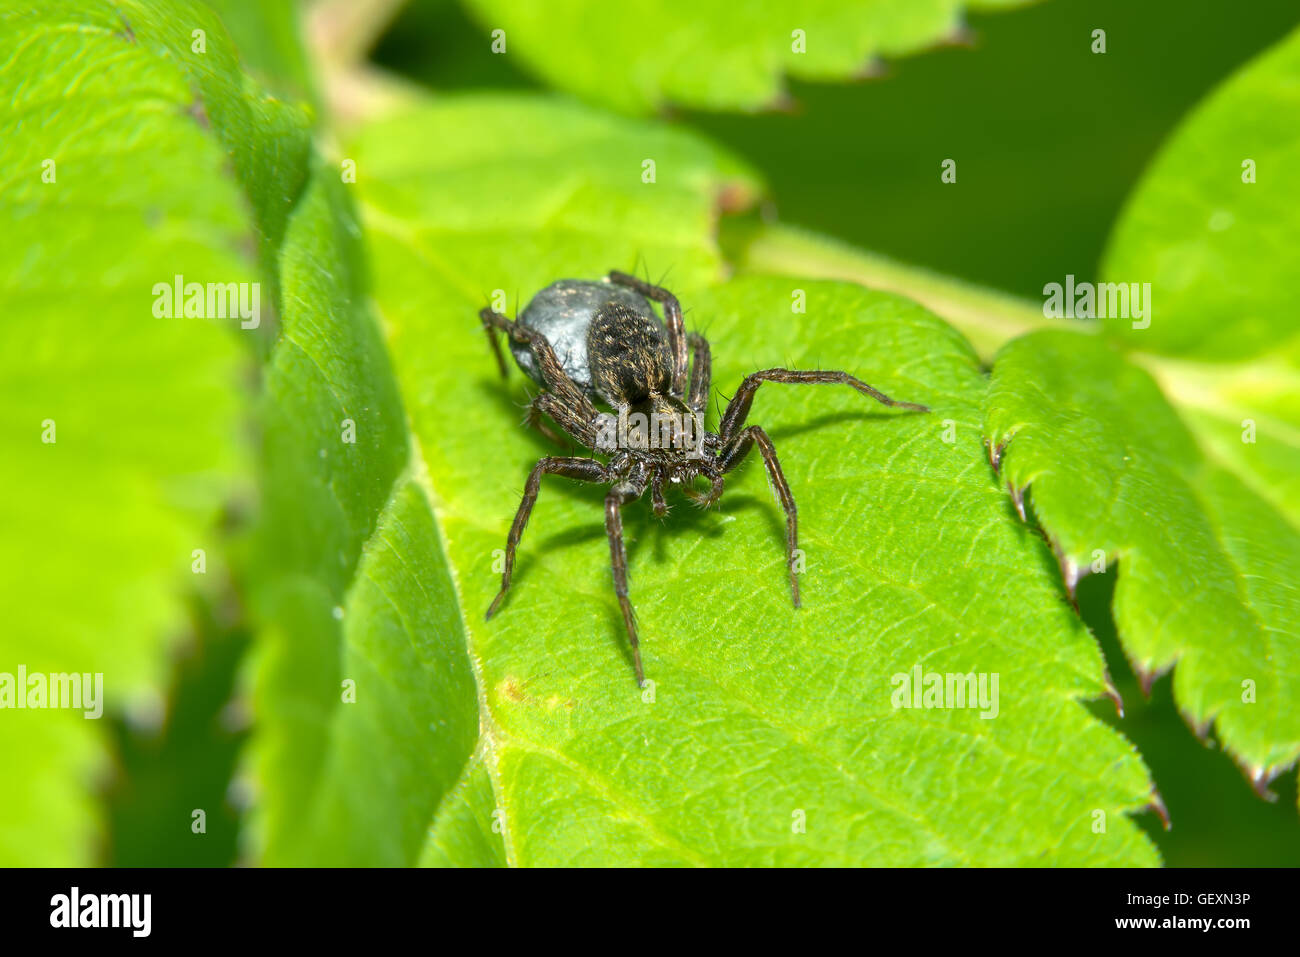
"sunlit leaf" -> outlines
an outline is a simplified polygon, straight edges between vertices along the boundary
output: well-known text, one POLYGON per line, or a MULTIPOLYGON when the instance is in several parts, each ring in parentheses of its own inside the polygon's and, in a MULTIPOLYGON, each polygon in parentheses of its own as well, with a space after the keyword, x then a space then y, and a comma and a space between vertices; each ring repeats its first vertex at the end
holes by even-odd
POLYGON ((1294 706, 1300 691, 1300 533, 1228 472, 1207 459, 1149 377, 1096 337, 1080 333, 1043 332, 1019 338, 1002 350, 994 364, 985 429, 990 445, 1000 452, 1001 475, 1016 496, 1025 495, 1057 552, 1067 580, 1120 563, 1113 608, 1119 636, 1138 674, 1148 680, 1172 667, 1176 701, 1189 723, 1204 735, 1212 724, 1223 744, 1260 787, 1300 755, 1300 714, 1294 706))
POLYGON ((434 820, 425 862, 604 863, 1154 863, 1153 849, 1125 815, 1150 800, 1150 785, 1133 749, 1087 713, 1079 699, 1104 693, 1103 665, 1094 643, 1063 597, 1048 550, 1012 514, 980 444, 984 380, 969 345, 941 322, 907 301, 841 284, 806 282, 807 314, 794 314, 791 281, 754 279, 719 286, 709 224, 712 199, 735 168, 695 141, 655 126, 614 122, 539 99, 467 97, 401 116, 369 129, 355 146, 377 298, 419 450, 424 458, 479 690, 477 755, 434 820), (520 424, 524 380, 499 381, 475 313, 497 288, 514 305, 551 279, 632 267, 639 256, 683 293, 690 322, 714 340, 717 391, 729 396, 747 370, 775 365, 846 367, 894 395, 932 405, 931 415, 886 411, 847 389, 765 386, 752 418, 770 428, 800 506, 805 608, 793 611, 784 574, 783 523, 757 461, 734 474, 719 510, 700 514, 679 502, 664 524, 650 518, 645 503, 628 508, 632 587, 654 701, 637 691, 612 591, 599 490, 548 478, 524 539, 514 591, 496 620, 481 619, 500 579, 492 569, 529 468, 549 447, 520 424), (981 719, 977 710, 893 708, 894 678, 918 666, 934 672, 999 674, 999 716, 981 719), (656 184, 642 183, 638 156, 662 156, 656 184), (1104 833, 1094 830, 1097 810, 1111 815, 1104 833))

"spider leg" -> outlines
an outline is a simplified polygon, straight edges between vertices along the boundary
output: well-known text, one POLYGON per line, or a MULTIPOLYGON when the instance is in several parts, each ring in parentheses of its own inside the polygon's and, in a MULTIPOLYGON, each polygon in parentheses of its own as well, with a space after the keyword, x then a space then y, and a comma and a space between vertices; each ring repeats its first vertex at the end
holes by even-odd
POLYGON ((584 416, 595 419, 597 411, 582 391, 565 372, 550 343, 545 336, 485 307, 480 313, 480 318, 488 332, 499 362, 504 366, 504 362, 492 331, 494 328, 503 330, 514 340, 528 345, 538 363, 546 388, 569 404, 579 409, 584 416))
POLYGON ((709 475, 705 476, 709 481, 711 486, 709 493, 702 493, 692 488, 683 488, 683 494, 701 508, 708 508, 715 504, 721 498, 724 483, 721 475, 709 475))
POLYGON ((787 566, 789 573, 794 607, 799 609, 801 602, 797 578, 794 566, 794 555, 798 546, 797 529, 797 509, 794 499, 779 463, 773 443, 765 431, 760 426, 750 426, 740 431, 723 451, 720 464, 723 472, 729 472, 740 464, 753 446, 757 444, 776 495, 785 512, 787 528, 787 566))
POLYGON ((617 485, 609 492, 605 500, 606 528, 610 546, 611 562, 615 588, 632 652, 638 687, 644 687, 644 673, 639 648, 639 641, 634 612, 628 594, 626 553, 620 507, 634 500, 644 491, 647 476, 642 472, 617 485))
POLYGON ((687 338, 685 333, 682 309, 676 297, 666 289, 620 271, 611 271, 608 277, 610 281, 632 289, 649 299, 663 305, 673 363, 672 395, 681 396, 685 387, 687 364, 687 338))
POLYGON ((724 444, 729 444, 736 437, 748 414, 757 388, 764 382, 800 383, 805 384, 846 384, 863 394, 869 396, 886 405, 926 412, 930 411, 927 406, 893 399, 864 382, 842 371, 803 371, 778 368, 756 372, 747 376, 728 405, 722 417, 719 432, 724 444))
POLYGON ((489 308, 484 308, 480 313, 480 319, 486 335, 495 357, 502 378, 506 378, 508 374, 508 368, 495 333, 496 324, 488 317, 495 317, 510 322, 507 318, 496 313, 489 308))
POLYGON ((525 422, 527 427, 534 428, 554 444, 562 446, 566 445, 564 438, 547 425, 541 408, 540 397, 548 393, 543 393, 534 397, 529 404, 525 422))
POLYGON ((560 444, 565 444, 564 440, 547 427, 542 419, 544 414, 560 426, 562 430, 575 441, 589 448, 595 449, 599 431, 594 419, 584 417, 583 412, 575 410, 551 393, 541 392, 533 399, 529 407, 528 424, 535 426, 550 439, 560 444))
POLYGON ((715 505, 722 495, 723 483, 721 476, 707 476, 711 484, 709 492, 701 492, 693 488, 683 488, 683 495, 701 509, 707 509, 715 505))
POLYGON ((486 612, 486 619, 491 619, 498 609, 510 585, 518 545, 538 495, 542 476, 546 474, 556 474, 582 481, 593 482, 608 481, 608 474, 605 465, 597 460, 577 457, 548 457, 539 460, 529 474, 524 493, 508 536, 501 589, 486 612))
POLYGON ((657 470, 653 476, 651 483, 651 501, 653 514, 657 517, 664 517, 668 511, 668 506, 664 496, 663 481, 663 474, 657 470))
POLYGON ((709 343, 702 335, 693 332, 688 334, 688 341, 693 350, 693 364, 691 370, 690 387, 686 399, 688 407, 700 416, 701 424, 707 411, 707 403, 711 380, 711 353, 709 343))

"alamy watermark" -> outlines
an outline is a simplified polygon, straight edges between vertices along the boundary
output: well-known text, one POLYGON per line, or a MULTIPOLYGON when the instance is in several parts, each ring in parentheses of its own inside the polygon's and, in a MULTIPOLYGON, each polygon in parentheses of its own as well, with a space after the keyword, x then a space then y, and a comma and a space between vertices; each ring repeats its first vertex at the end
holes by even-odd
POLYGON ((260 282, 201 283, 184 281, 183 275, 177 273, 171 282, 158 282, 151 288, 154 297, 153 314, 156 318, 199 318, 216 319, 239 318, 242 329, 256 329, 260 324, 260 282))
POLYGON ((639 412, 630 412, 624 407, 616 416, 603 412, 598 420, 596 446, 597 451, 611 452, 620 449, 674 449, 686 452, 688 458, 705 458, 704 445, 706 434, 703 417, 698 413, 682 413, 672 410, 653 412, 649 415, 639 412))
POLYGON ((1073 274, 1067 274, 1065 283, 1050 282, 1043 287, 1044 300, 1043 315, 1047 318, 1112 318, 1133 319, 1133 329, 1147 329, 1151 324, 1151 283, 1076 283, 1073 274))
POLYGON ((910 673, 896 673, 890 679, 895 688, 891 696, 891 704, 895 709, 914 708, 935 709, 978 708, 982 719, 996 718, 999 712, 999 673, 954 673, 924 672, 921 665, 917 663, 910 673))
POLYGON ((56 894, 50 898, 51 911, 49 922, 52 928, 128 928, 136 938, 147 937, 151 934, 151 910, 152 896, 148 893, 81 893, 79 886, 71 886, 69 894, 56 894))
POLYGON ((86 719, 99 719, 103 712, 103 673, 28 673, 25 665, 19 665, 16 673, 0 672, 0 709, 66 709, 83 710, 86 719))

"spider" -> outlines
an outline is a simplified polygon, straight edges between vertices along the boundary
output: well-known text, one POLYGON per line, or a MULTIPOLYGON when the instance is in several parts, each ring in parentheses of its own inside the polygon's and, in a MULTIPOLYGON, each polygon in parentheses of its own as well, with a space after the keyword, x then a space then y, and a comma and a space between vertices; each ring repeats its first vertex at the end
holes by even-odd
POLYGON ((621 510, 649 489, 653 514, 666 515, 665 483, 680 485, 685 496, 704 508, 718 502, 723 490, 723 476, 736 468, 756 445, 786 518, 787 564, 794 608, 801 607, 795 564, 798 512, 769 435, 758 425, 745 425, 757 389, 762 383, 844 384, 888 406, 928 412, 925 405, 895 400, 845 372, 772 368, 748 374, 725 409, 716 434, 703 428, 711 377, 711 347, 701 334, 685 331, 680 301, 667 289, 614 270, 602 281, 559 280, 537 294, 515 322, 487 307, 479 315, 503 378, 508 372, 495 331, 505 331, 516 365, 543 388, 529 404, 527 422, 558 443, 563 441, 544 422, 546 416, 579 444, 609 458, 545 456, 533 466, 508 536, 501 586, 485 615, 489 621, 499 609, 510 587, 517 549, 539 492, 542 477, 549 474, 611 486, 605 498, 605 519, 615 590, 632 652, 638 686, 645 687, 637 624, 630 599, 621 510), (650 301, 661 304, 666 322, 659 320, 650 301), (710 483, 707 493, 696 486, 699 478, 710 483), (615 410, 615 415, 597 408, 598 401, 615 410), (688 348, 694 354, 688 377, 688 348))

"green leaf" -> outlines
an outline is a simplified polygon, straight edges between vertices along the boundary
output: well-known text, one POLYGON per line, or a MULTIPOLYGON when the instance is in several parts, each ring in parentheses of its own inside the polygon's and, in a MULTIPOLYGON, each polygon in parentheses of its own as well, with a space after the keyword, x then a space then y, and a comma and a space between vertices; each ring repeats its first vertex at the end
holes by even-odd
MULTIPOLYGON (((739 4, 722 0, 662 0, 638 5, 633 19, 620 5, 578 0, 521 3, 510 0, 466 0, 486 32, 504 30, 505 55, 520 57, 526 66, 554 86, 626 112, 646 112, 667 102, 715 110, 753 110, 777 106, 784 97, 782 75, 823 82, 865 77, 874 57, 903 55, 940 42, 960 31, 962 9, 1000 9, 1023 5, 1024 0, 867 0, 739 4), (799 50, 795 31, 802 31, 803 49, 799 50)), ((501 38, 494 34, 484 37, 485 45, 501 38)))
POLYGON ((1174 696, 1187 721, 1204 736, 1213 723, 1220 740, 1259 788, 1300 756, 1300 715, 1292 705, 1300 694, 1300 533, 1228 472, 1207 460, 1149 376, 1096 337, 1081 333, 1041 332, 1019 338, 1001 350, 992 372, 985 432, 992 449, 999 450, 1001 475, 1016 496, 1028 493, 1034 515, 1053 543, 1067 581, 1094 569, 1099 559, 1120 564, 1113 606, 1119 637, 1138 674, 1147 682, 1174 666, 1174 696))
MULTIPOLYGON (((1292 706, 1300 687, 1300 337, 1295 326, 1286 251, 1300 242, 1300 186, 1291 173, 1300 163, 1300 136, 1289 119, 1300 99, 1300 35, 1299 30, 1215 89, 1172 136, 1146 174, 1111 235, 1103 271, 1110 281, 1152 283, 1150 328, 1115 317, 1102 320, 1106 331, 1154 375, 1180 413, 1181 423, 1166 413, 1163 398, 1148 396, 1144 378, 1126 369, 1122 376, 1144 394, 1109 389, 1104 406, 1122 417, 1123 427, 1108 438, 1132 451, 1157 431, 1180 448, 1167 459, 1151 449, 1116 488, 1106 523, 1095 523, 1097 483, 1115 482, 1114 460, 1086 458, 1089 475, 1056 473, 1045 490, 1037 479, 1033 501, 1048 533, 1078 545, 1128 549, 1133 559, 1122 561, 1114 606, 1121 640, 1140 670, 1152 675, 1176 662, 1174 693, 1188 721, 1204 735, 1212 721, 1220 738, 1259 789, 1300 755, 1300 718, 1292 706), (1254 703, 1243 702, 1246 681, 1254 683, 1254 703), (1197 439, 1194 449, 1182 421, 1197 439)), ((1033 369, 1013 367, 1032 345, 1007 348, 994 377, 1013 392, 1029 381, 1051 381, 1055 395, 1067 396, 1073 382, 1094 382, 1093 390, 1070 397, 1080 415, 1120 365, 1114 355, 1100 358, 1100 367, 1073 365, 1074 377, 1062 383, 1044 355, 1033 369)), ((1060 457, 1092 451, 1075 424, 1061 433, 1037 412, 1025 415, 1060 457)), ((990 434, 1011 424, 994 407, 990 414, 990 434)), ((1090 429, 1118 427, 1118 422, 1098 415, 1090 429)))
POLYGON ((258 731, 250 760, 259 803, 249 830, 249 850, 267 864, 407 865, 417 859, 433 809, 468 761, 477 728, 474 686, 463 641, 458 638, 458 611, 418 467, 412 467, 405 420, 383 344, 361 291, 355 225, 336 173, 318 163, 303 201, 293 214, 281 258, 285 308, 281 331, 266 370, 262 467, 263 513, 252 580, 254 597, 265 628, 253 667, 258 731))
POLYGON ((1300 367, 1274 355, 1240 363, 1196 362, 1135 354, 1133 358, 1151 371, 1206 453, 1229 468, 1295 528, 1300 528, 1300 367))
POLYGON ((910 302, 845 284, 806 282, 807 315, 792 314, 792 282, 757 278, 716 286, 719 267, 710 232, 714 197, 741 171, 697 140, 663 127, 616 121, 536 97, 455 97, 371 126, 354 145, 378 301, 462 613, 459 634, 472 662, 478 702, 462 708, 479 732, 455 789, 430 784, 439 801, 422 859, 426 863, 1040 863, 1155 863, 1154 849, 1126 815, 1151 800, 1150 784, 1135 751, 1080 704, 1107 688, 1096 645, 1064 600, 1047 547, 1011 516, 979 438, 986 382, 967 343, 943 323, 910 302), (632 589, 654 701, 637 692, 610 582, 599 490, 548 478, 524 539, 512 596, 491 624, 481 618, 500 581, 493 567, 530 466, 550 448, 520 424, 523 381, 499 382, 475 313, 497 288, 515 304, 552 279, 631 267, 639 256, 683 293, 690 321, 713 339, 717 391, 730 395, 746 371, 769 366, 846 367, 896 396, 931 404, 932 415, 896 414, 844 389, 765 386, 752 417, 769 428, 800 506, 805 608, 793 611, 784 572, 783 522, 756 461, 732 475, 720 510, 703 514, 679 505, 662 525, 641 504, 627 509, 632 589), (1000 716, 988 721, 971 710, 894 709, 894 677, 919 665, 932 672, 1000 674, 1000 716), (642 156, 659 157, 657 183, 641 182, 642 156), (1111 816, 1103 834, 1094 831, 1098 810, 1111 816))
MULTIPOLYGON (((104 671, 111 706, 160 700, 163 653, 186 623, 182 604, 194 548, 207 549, 210 577, 225 576, 225 543, 211 528, 213 513, 231 493, 246 494, 247 451, 239 441, 246 377, 238 341, 217 323, 152 317, 152 285, 181 273, 189 280, 255 281, 253 250, 260 252, 268 330, 284 284, 283 329, 267 363, 261 414, 261 516, 257 537, 234 571, 263 627, 257 666, 258 761, 269 762, 251 842, 265 835, 265 861, 408 863, 418 855, 440 787, 450 787, 467 759, 477 725, 464 643, 438 644, 456 610, 418 471, 411 469, 404 417, 378 333, 364 307, 355 233, 336 172, 317 164, 307 193, 309 137, 304 111, 265 96, 243 75, 221 25, 199 4, 57 4, 40 13, 2 10, 3 89, 13 107, 2 116, 6 228, 25 255, 0 265, 0 281, 19 320, 2 327, 6 459, 19 477, 0 506, 2 593, 13 627, 0 645, 0 671, 104 671), (345 676, 359 687, 356 707, 337 707, 345 676), (44 418, 56 419, 58 443, 41 444, 44 418), (42 159, 56 159, 56 183, 41 183, 42 159), (356 444, 342 441, 344 419, 354 423, 356 444), (381 815, 383 827, 356 828, 370 814, 381 815)), ((74 712, 6 711, 0 752, 25 784, 5 792, 0 861, 85 864, 91 852, 91 775, 104 758, 95 725, 74 712)))
MULTIPOLYGON (((247 457, 240 440, 243 397, 239 320, 155 317, 155 283, 257 281, 251 253, 259 232, 236 171, 275 181, 276 156, 293 145, 284 109, 274 123, 247 92, 216 21, 200 8, 161 9, 126 3, 0 5, 0 164, 4 177, 0 212, 11 254, 0 258, 0 283, 8 318, 0 326, 0 380, 6 400, 0 435, 5 480, 0 502, 0 599, 7 621, 0 643, 0 672, 102 674, 108 708, 146 707, 159 699, 166 650, 187 627, 184 595, 225 577, 224 541, 212 524, 221 502, 246 485, 247 457), (190 55, 188 27, 208 31, 208 57, 190 55), (206 576, 192 575, 195 549, 206 552, 206 576), (230 124, 237 125, 240 144, 232 158, 230 124)), ((3 711, 0 754, 15 783, 0 796, 0 861, 28 865, 88 863, 99 816, 90 793, 105 756, 100 724, 73 710, 3 711)))
POLYGON ((1295 322, 1289 252, 1300 244, 1300 182, 1293 174, 1300 165, 1300 132, 1293 121, 1300 98, 1300 35, 1297 31, 1221 85, 1191 114, 1150 167, 1116 227, 1105 255, 1105 275, 1112 281, 1152 283, 1151 327, 1137 330, 1129 320, 1106 319, 1106 330, 1125 346, 1154 356, 1143 360, 1179 407, 1204 447, 1300 529, 1300 329, 1295 322))
POLYGON ((293 0, 202 0, 216 12, 231 35, 244 68, 265 85, 290 91, 300 99, 312 92, 313 84, 307 58, 299 32, 300 5, 293 0))
POLYGON ((456 788, 446 794, 436 813, 419 864, 428 867, 501 867, 508 863, 492 781, 483 756, 478 755, 468 764, 456 788))
MULTIPOLYGON (((431 820, 456 819, 460 807, 479 809, 469 765, 479 726, 476 692, 457 601, 429 509, 419 461, 412 462, 406 422, 381 338, 365 304, 354 223, 337 174, 319 163, 287 233, 281 263, 285 305, 281 333, 267 367, 262 456, 263 519, 252 578, 259 617, 268 624, 252 669, 258 732, 250 760, 252 783, 259 800, 248 834, 249 852, 266 863, 415 863, 431 820), (356 444, 343 441, 347 419, 354 423, 356 444), (344 701, 344 681, 352 681, 356 703, 344 701)), ((439 180, 457 192, 472 178, 481 204, 497 189, 503 211, 513 203, 510 149, 494 143, 497 129, 554 129, 553 153, 534 157, 537 175, 550 177, 542 209, 563 223, 563 195, 591 188, 564 166, 567 149, 585 143, 598 153, 615 144, 612 129, 579 111, 543 113, 481 101, 462 102, 455 119, 479 124, 478 155, 457 154, 449 137, 439 180)), ((671 133, 653 143, 669 169, 686 170, 691 187, 664 209, 662 254, 699 242, 708 229, 712 188, 699 157, 710 153, 671 133)), ((500 842, 471 841, 442 829, 448 852, 501 858, 500 842)), ((411 154, 387 154, 399 166, 426 161, 427 148, 403 136, 395 140, 411 154)), ((356 154, 362 177, 374 177, 379 168, 364 149, 356 154)), ((629 179, 640 189, 640 156, 627 152, 629 179)), ((466 209, 443 204, 464 221, 466 209)))
POLYGON ((1106 318, 1102 323, 1044 318, 1040 303, 1021 303, 778 224, 744 222, 728 230, 729 253, 742 270, 810 274, 851 279, 913 296, 962 329, 989 358, 1000 344, 987 430, 995 445, 1013 434, 1030 447, 1012 455, 1013 488, 1049 475, 1048 488, 1029 493, 1037 518, 1081 574, 1093 565, 1093 549, 1124 553, 1115 607, 1121 637, 1139 669, 1151 677, 1181 656, 1196 661, 1175 672, 1175 690, 1191 724, 1205 732, 1214 717, 1241 697, 1243 676, 1264 671, 1257 707, 1223 715, 1219 730, 1258 786, 1295 756, 1295 727, 1282 706, 1296 665, 1285 649, 1295 632, 1293 583, 1300 579, 1293 543, 1300 524, 1300 368, 1295 359, 1296 326, 1285 309, 1286 257, 1276 253, 1294 230, 1296 131, 1283 120, 1300 86, 1296 36, 1256 61, 1208 98, 1161 153, 1115 230, 1104 276, 1112 282, 1152 282, 1153 315, 1149 329, 1134 329, 1131 318, 1106 318), (1127 361, 1086 337, 1016 336, 1065 326, 1083 328, 1127 351, 1127 361), (1248 155, 1275 174, 1252 185, 1241 181, 1241 160, 1248 155), (1206 592, 1182 608, 1188 564, 1206 592), (1270 534, 1242 541, 1240 531, 1259 524, 1270 534), (1189 526, 1199 550, 1180 547, 1189 526), (1166 626, 1150 616, 1171 615, 1166 626), (1126 501, 1111 501, 1121 488, 1126 501))
POLYGON ((1294 172, 1300 165, 1300 127, 1293 121, 1300 106, 1300 31, 1255 59, 1201 103, 1161 150, 1128 204, 1108 244, 1103 273, 1112 281, 1152 283, 1151 328, 1134 329, 1131 320, 1107 318, 1107 330, 1136 350, 1223 362, 1270 353, 1300 360, 1300 331, 1295 322, 1291 272, 1279 269, 1300 242, 1300 182, 1294 172), (1245 182, 1247 160, 1254 165, 1254 182, 1245 182))

